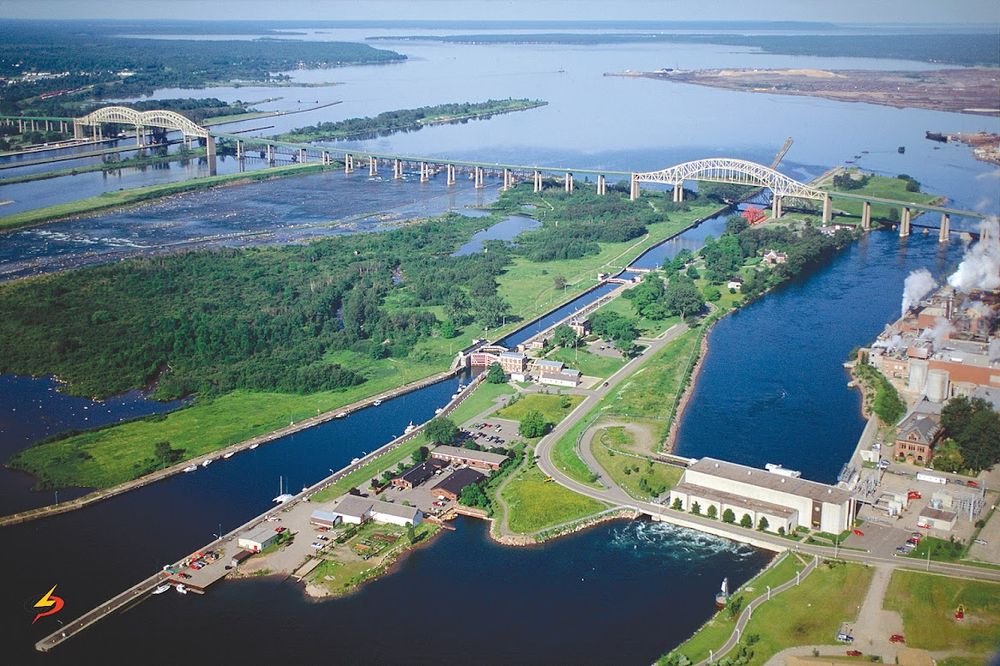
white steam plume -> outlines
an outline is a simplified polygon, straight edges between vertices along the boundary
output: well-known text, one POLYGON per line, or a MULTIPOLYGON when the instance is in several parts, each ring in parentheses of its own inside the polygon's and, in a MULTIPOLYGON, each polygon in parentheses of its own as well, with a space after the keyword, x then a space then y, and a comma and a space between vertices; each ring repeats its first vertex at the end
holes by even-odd
POLYGON ((939 349, 947 338, 955 329, 951 322, 944 318, 938 317, 933 327, 926 330, 925 337, 933 341, 935 349, 939 349))
POLYGON ((904 317, 908 310, 915 305, 926 295, 938 285, 927 269, 918 269, 910 273, 904 281, 904 287, 901 310, 904 317))
POLYGON ((957 270, 948 279, 948 283, 957 290, 967 292, 974 289, 989 290, 1000 288, 1000 234, 998 234, 998 222, 995 218, 984 222, 984 234, 980 241, 967 251, 957 270))

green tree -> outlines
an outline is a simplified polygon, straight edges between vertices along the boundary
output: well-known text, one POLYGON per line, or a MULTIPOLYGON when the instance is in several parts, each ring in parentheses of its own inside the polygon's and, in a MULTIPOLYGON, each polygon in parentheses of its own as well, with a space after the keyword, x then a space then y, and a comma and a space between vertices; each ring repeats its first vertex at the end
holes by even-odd
POLYGON ((964 468, 964 462, 959 445, 955 440, 949 437, 945 439, 935 447, 932 463, 933 468, 940 471, 949 472, 958 472, 964 468))
POLYGON ((740 521, 740 526, 747 528, 753 528, 753 522, 751 516, 748 514, 744 514, 740 521))
POLYGON ((479 298, 474 307, 476 321, 481 325, 487 328, 495 328, 501 326, 507 316, 509 316, 511 311, 510 306, 502 297, 496 294, 479 298))
POLYGON ((757 525, 758 530, 762 531, 766 531, 769 526, 769 522, 765 516, 761 516, 758 522, 758 527, 757 525))
POLYGON ((696 287, 693 281, 685 275, 677 274, 671 280, 665 291, 664 298, 664 305, 670 314, 679 315, 683 320, 686 315, 698 313, 704 308, 704 301, 701 294, 696 287))
POLYGON ((407 525, 406 534, 406 538, 408 542, 412 544, 415 543, 416 538, 416 534, 415 529, 412 523, 407 525))
POLYGON ((506 382, 506 376, 500 364, 495 362, 490 365, 486 375, 486 382, 494 384, 502 384, 506 382))
POLYGON ((484 492, 480 483, 473 483, 464 487, 460 493, 459 498, 459 503, 468 506, 483 508, 488 508, 490 505, 489 499, 484 492))
POLYGON ((459 433, 457 426, 448 417, 434 417, 424 428, 425 433, 432 442, 439 444, 450 444, 455 441, 459 433))
POLYGON ((429 456, 429 451, 428 447, 424 446, 420 446, 412 455, 413 463, 421 463, 427 460, 429 456))
POLYGON ((736 519, 735 515, 732 509, 727 508, 723 513, 722 519, 724 523, 732 524, 735 523, 736 519))
POLYGON ((709 505, 709 506, 706 512, 707 517, 711 519, 717 519, 717 509, 715 505, 709 505))
POLYGON ((673 501, 671 507, 674 510, 680 511, 683 510, 683 505, 682 501, 679 497, 675 497, 673 501))
POLYGON ((565 278, 561 275, 556 275, 553 279, 553 285, 555 289, 560 291, 564 289, 567 283, 565 278))
POLYGON ((459 333, 454 323, 451 319, 447 319, 440 325, 440 332, 442 337, 448 339, 456 337, 459 333))
POLYGON ((727 604, 727 611, 730 619, 736 619, 739 615, 743 607, 744 599, 742 595, 739 596, 731 597, 727 604))
POLYGON ((553 342, 557 345, 566 348, 576 347, 577 337, 574 331, 567 324, 560 324, 553 332, 553 342))
POLYGON ((538 410, 529 410, 522 418, 519 427, 519 434, 524 437, 529 438, 535 438, 544 436, 548 431, 550 427, 549 423, 545 421, 544 416, 538 410))
POLYGON ((720 301, 722 295, 720 290, 717 286, 713 285, 709 285, 704 288, 703 293, 705 300, 712 302, 720 301))
POLYGON ((942 410, 941 421, 945 436, 955 440, 964 464, 968 469, 978 472, 1000 462, 1000 415, 995 412, 990 404, 981 398, 975 398, 971 400, 964 396, 958 396, 948 401, 942 410))
POLYGON ((154 448, 154 455, 156 462, 163 466, 167 466, 179 461, 183 456, 183 450, 172 448, 168 441, 160 441, 155 443, 154 448))
POLYGON ((692 514, 699 515, 701 514, 701 505, 696 501, 692 502, 690 511, 692 514))

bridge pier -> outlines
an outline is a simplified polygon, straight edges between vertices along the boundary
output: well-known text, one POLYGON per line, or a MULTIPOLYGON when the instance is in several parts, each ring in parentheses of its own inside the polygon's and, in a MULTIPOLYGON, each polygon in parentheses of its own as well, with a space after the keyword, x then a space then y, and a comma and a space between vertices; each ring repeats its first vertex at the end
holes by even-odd
POLYGON ((570 193, 574 191, 574 185, 573 174, 567 171, 564 178, 564 186, 565 192, 570 193))
POLYGON ((865 200, 862 205, 861 226, 864 231, 871 231, 871 203, 865 200))
POLYGON ((273 165, 275 160, 274 148, 271 144, 266 144, 266 160, 269 165, 273 165))
POLYGON ((679 203, 683 202, 683 181, 675 183, 673 187, 673 195, 672 202, 679 203))
POLYGON ((235 150, 236 159, 240 160, 244 158, 242 141, 236 139, 235 150))
POLYGON ((206 155, 210 161, 214 161, 216 157, 216 147, 215 138, 212 136, 208 136, 206 139, 206 155))
POLYGON ((942 213, 939 234, 939 242, 948 242, 950 234, 950 215, 946 213, 942 213))
POLYGON ((143 143, 144 129, 140 126, 136 126, 136 143, 137 147, 143 147, 143 143))
POLYGON ((369 156, 369 177, 376 177, 378 174, 378 168, 377 159, 373 156, 369 156))
POLYGON ((831 199, 829 194, 824 194, 823 200, 822 219, 822 223, 824 227, 829 224, 832 219, 832 212, 831 199))
POLYGON ((537 171, 533 171, 533 192, 538 193, 542 192, 543 188, 542 177, 541 172, 537 171))
POLYGON ((401 160, 397 159, 393 159, 393 177, 398 180, 403 178, 403 168, 401 160))
POLYGON ((772 218, 776 220, 782 216, 782 197, 778 195, 772 195, 772 218))
POLYGON ((513 187, 513 175, 510 169, 506 168, 503 171, 503 180, 502 191, 507 191, 513 187))
POLYGON ((911 209, 908 207, 903 207, 902 212, 901 220, 899 228, 899 236, 902 238, 910 235, 911 213, 911 209))
POLYGON ((474 187, 477 189, 482 189, 484 186, 484 168, 476 166, 474 170, 474 187))
POLYGON ((349 153, 345 153, 344 166, 345 174, 351 174, 354 170, 354 166, 353 155, 349 153))
POLYGON ((598 195, 606 195, 606 179, 604 175, 598 175, 597 180, 597 184, 596 186, 598 195))
POLYGON ((429 181, 429 170, 428 166, 426 162, 420 162, 420 182, 425 183, 429 181))
POLYGON ((640 190, 638 176, 637 172, 631 175, 630 192, 630 200, 634 201, 638 199, 640 195, 640 190))
POLYGON ((454 186, 456 183, 456 169, 454 165, 448 164, 446 168, 447 176, 447 186, 454 186))

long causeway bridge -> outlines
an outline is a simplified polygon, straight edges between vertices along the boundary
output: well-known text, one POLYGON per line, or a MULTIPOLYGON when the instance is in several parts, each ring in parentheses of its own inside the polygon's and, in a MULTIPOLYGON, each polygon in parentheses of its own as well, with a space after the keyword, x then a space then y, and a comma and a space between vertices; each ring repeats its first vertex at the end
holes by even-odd
POLYGON ((673 202, 683 202, 685 194, 684 186, 687 181, 726 183, 771 190, 771 218, 781 218, 784 207, 804 204, 821 206, 824 226, 832 221, 834 200, 861 201, 861 228, 870 231, 872 223, 872 203, 899 209, 899 235, 906 238, 911 232, 911 220, 915 212, 940 214, 939 240, 948 241, 952 216, 984 220, 987 216, 980 212, 937 205, 908 202, 860 194, 830 191, 792 179, 771 167, 747 160, 724 157, 699 159, 652 172, 623 171, 550 165, 524 165, 395 154, 293 142, 214 131, 200 126, 178 113, 169 111, 138 111, 122 106, 109 106, 94 111, 80 118, 0 116, 0 124, 17 125, 22 132, 44 128, 67 132, 72 125, 74 138, 79 141, 101 141, 105 125, 133 127, 138 148, 145 147, 147 130, 180 132, 185 143, 196 140, 204 143, 210 166, 215 163, 217 142, 232 150, 238 160, 260 157, 270 165, 280 162, 339 164, 347 174, 366 169, 369 178, 391 169, 393 179, 403 179, 407 173, 417 172, 421 183, 444 173, 448 187, 457 185, 459 174, 472 181, 475 188, 484 188, 487 177, 502 179, 502 189, 507 190, 519 182, 531 181, 535 192, 542 191, 544 179, 556 179, 568 193, 574 191, 578 176, 594 177, 597 195, 607 194, 609 176, 627 182, 631 200, 638 200, 643 184, 670 189, 673 202))

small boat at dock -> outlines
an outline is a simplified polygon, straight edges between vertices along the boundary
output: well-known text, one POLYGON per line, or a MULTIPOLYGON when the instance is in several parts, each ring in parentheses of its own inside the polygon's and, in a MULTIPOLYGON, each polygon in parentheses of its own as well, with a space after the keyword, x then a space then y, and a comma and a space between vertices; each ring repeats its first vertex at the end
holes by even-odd
POLYGON ((259 443, 253 443, 255 444, 251 444, 248 448, 250 450, 256 449, 259 445, 259 443))
POLYGON ((382 400, 380 399, 378 399, 373 402, 374 407, 375 406, 379 406, 382 404, 382 400))
POLYGON ((203 468, 208 466, 209 465, 213 462, 213 459, 205 459, 207 460, 203 461, 201 465, 203 468))
POLYGON ((189 472, 193 472, 197 470, 197 466, 195 465, 189 465, 182 470, 187 473, 189 472))
POLYGON ((169 590, 170 586, 169 584, 161 584, 155 588, 152 592, 152 594, 157 595, 161 594, 169 590))
POLYGON ((182 594, 186 594, 189 592, 184 584, 180 583, 175 586, 175 590, 179 593, 182 594))
POLYGON ((353 465, 358 463, 359 461, 360 463, 360 458, 356 457, 351 460, 351 464, 353 465))
POLYGON ((339 418, 337 419, 343 418, 347 416, 347 412, 340 412, 335 415, 335 418, 339 418))
POLYGON ((411 420, 404 430, 404 434, 408 434, 417 428, 416 427, 411 420))
POLYGON ((222 456, 224 460, 225 459, 228 459, 235 455, 235 452, 228 452, 222 456))

